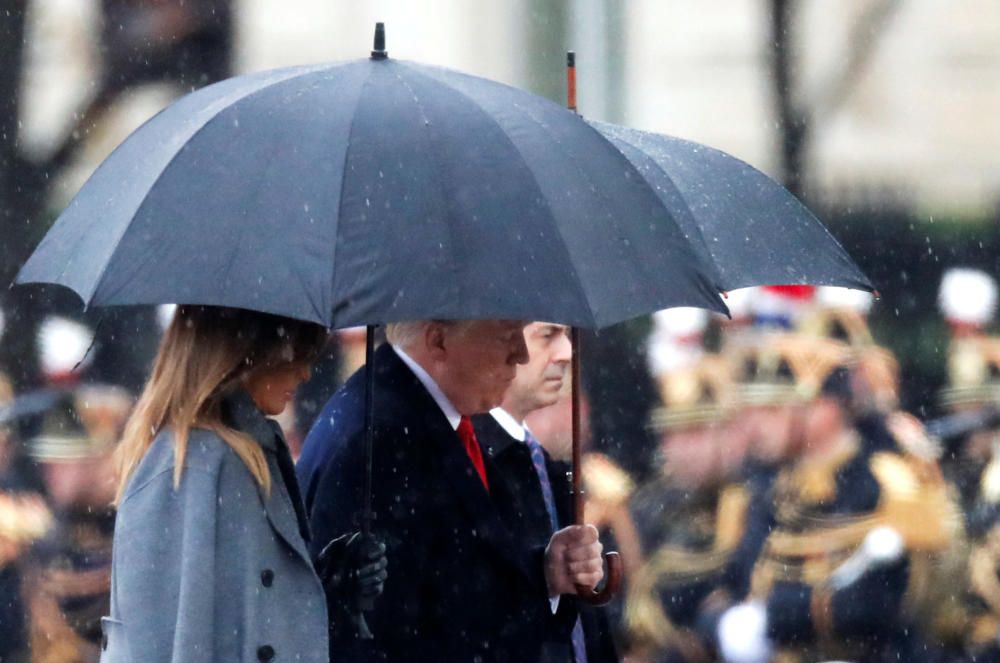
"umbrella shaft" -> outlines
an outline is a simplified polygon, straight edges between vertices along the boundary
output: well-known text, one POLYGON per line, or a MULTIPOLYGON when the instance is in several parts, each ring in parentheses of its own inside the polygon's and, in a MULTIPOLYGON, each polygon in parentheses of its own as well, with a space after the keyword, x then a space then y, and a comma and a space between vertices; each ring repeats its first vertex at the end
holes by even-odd
POLYGON ((364 500, 362 523, 362 530, 365 535, 371 534, 372 508, 372 481, 374 421, 374 370, 373 361, 376 325, 367 325, 366 330, 366 352, 365 373, 366 377, 365 394, 365 453, 364 500))
POLYGON ((570 331, 572 349, 571 372, 571 385, 572 483, 574 523, 579 525, 584 523, 584 496, 581 487, 581 415, 580 340, 579 328, 573 327, 570 331))

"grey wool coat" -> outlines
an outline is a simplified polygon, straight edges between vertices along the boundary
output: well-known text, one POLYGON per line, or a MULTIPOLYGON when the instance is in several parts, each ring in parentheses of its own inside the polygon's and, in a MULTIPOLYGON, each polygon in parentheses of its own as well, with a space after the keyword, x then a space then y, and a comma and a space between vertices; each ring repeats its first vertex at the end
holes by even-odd
POLYGON ((161 430, 133 475, 120 504, 114 534, 110 617, 103 619, 104 637, 101 663, 281 662, 290 661, 325 663, 329 660, 327 612, 323 589, 307 551, 308 526, 292 504, 298 496, 297 488, 288 489, 279 463, 292 463, 278 426, 261 414, 243 392, 226 400, 227 423, 254 437, 263 447, 272 479, 270 496, 266 498, 243 462, 217 434, 200 428, 191 431, 180 486, 173 486, 174 448, 171 431, 161 430))

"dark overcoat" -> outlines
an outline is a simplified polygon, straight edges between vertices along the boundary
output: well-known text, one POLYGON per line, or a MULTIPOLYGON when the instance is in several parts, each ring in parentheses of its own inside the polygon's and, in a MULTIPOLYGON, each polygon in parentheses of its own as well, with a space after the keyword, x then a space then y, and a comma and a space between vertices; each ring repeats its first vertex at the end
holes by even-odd
MULTIPOLYGON (((527 549, 546 543, 552 535, 551 523, 543 498, 541 484, 527 445, 511 436, 490 413, 473 417, 476 434, 486 456, 492 460, 499 474, 505 481, 513 501, 510 511, 512 529, 519 543, 527 549)), ((619 660, 605 609, 567 601, 579 610, 585 636, 588 663, 610 663, 619 660)), ((552 488, 559 528, 573 524, 570 464, 555 460, 543 449, 547 474, 552 488)), ((554 637, 545 643, 541 660, 545 663, 573 661, 570 634, 552 633, 554 637)), ((570 606, 560 605, 560 611, 570 606)))
MULTIPOLYGON (((542 644, 554 628, 567 633, 573 622, 552 616, 543 569, 544 548, 523 549, 512 536, 503 509, 512 502, 490 459, 485 459, 491 493, 484 488, 457 435, 431 395, 388 344, 375 352, 374 530, 386 543, 390 577, 368 620, 375 640, 333 642, 334 652, 345 652, 345 660, 434 661, 508 661, 520 663, 538 661, 542 644)), ((364 367, 330 399, 306 440, 297 470, 316 542, 357 529, 364 482, 364 367)))

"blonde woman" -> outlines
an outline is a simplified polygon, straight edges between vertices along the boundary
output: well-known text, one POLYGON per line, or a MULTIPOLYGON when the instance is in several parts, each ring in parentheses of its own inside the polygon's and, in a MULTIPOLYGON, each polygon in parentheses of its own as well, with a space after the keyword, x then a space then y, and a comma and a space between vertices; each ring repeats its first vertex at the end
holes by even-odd
MULTIPOLYGON (((180 306, 164 336, 151 377, 127 425, 120 449, 120 481, 112 566, 111 615, 105 619, 102 663, 208 661, 328 661, 327 597, 332 592, 379 593, 384 575, 384 558, 355 563, 358 569, 324 569, 323 577, 352 578, 353 582, 325 588, 306 550, 309 533, 289 451, 277 424, 266 417, 282 413, 299 383, 308 378, 312 362, 328 336, 318 325, 248 311, 204 306, 180 306)), ((357 557, 343 551, 326 556, 342 565, 357 557)))

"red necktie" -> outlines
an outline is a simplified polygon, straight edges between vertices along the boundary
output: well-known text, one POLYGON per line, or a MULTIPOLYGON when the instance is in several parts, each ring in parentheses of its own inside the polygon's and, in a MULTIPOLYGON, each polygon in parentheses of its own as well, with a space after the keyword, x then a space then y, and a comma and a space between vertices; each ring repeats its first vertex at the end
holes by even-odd
POLYGON ((457 432, 465 448, 466 453, 476 470, 485 488, 489 493, 489 486, 484 462, 481 450, 476 438, 470 418, 466 416, 462 416, 458 427, 457 432))

